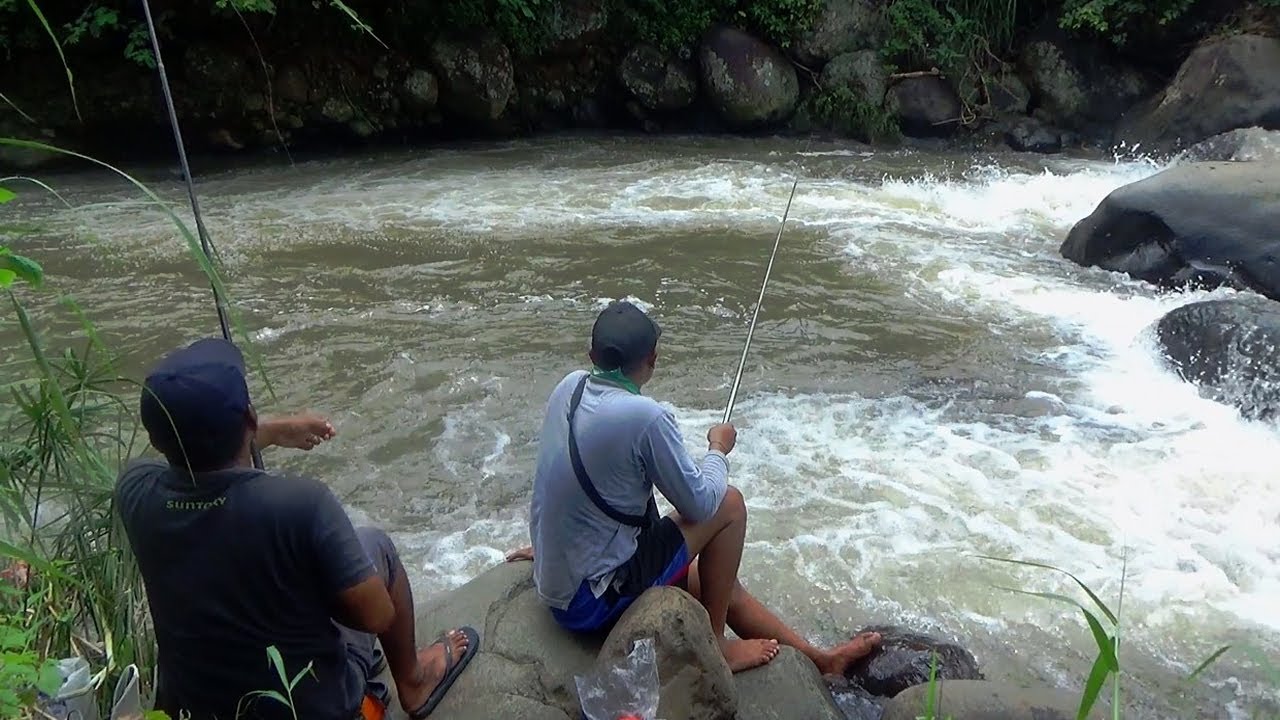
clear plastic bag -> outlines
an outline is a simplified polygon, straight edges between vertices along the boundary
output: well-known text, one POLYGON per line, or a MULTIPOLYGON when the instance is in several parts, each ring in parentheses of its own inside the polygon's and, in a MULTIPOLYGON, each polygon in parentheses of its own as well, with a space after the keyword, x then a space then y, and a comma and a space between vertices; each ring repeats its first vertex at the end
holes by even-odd
POLYGON ((114 692, 110 720, 142 720, 144 712, 140 695, 139 680, 139 673, 136 665, 130 664, 124 670, 118 681, 114 692))
POLYGON ((654 640, 649 637, 635 642, 629 655, 602 666, 586 676, 574 676, 585 720, 656 720, 659 702, 659 681, 654 640))
POLYGON ((77 657, 58 660, 59 671, 63 682, 56 696, 41 704, 42 710, 47 716, 60 720, 99 720, 99 714, 93 681, 88 662, 83 658, 77 657))

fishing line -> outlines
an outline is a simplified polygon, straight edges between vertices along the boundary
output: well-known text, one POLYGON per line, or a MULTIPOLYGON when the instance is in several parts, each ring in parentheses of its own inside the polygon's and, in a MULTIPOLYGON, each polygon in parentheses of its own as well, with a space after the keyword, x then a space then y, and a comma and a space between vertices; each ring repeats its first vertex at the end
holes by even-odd
MULTIPOLYGON (((767 264, 757 300, 749 326, 740 361, 732 386, 722 422, 729 423, 734 408, 738 391, 744 371, 751 342, 772 270, 786 224, 787 217, 794 198, 799 179, 798 168, 775 241, 767 264)), ((812 137, 806 143, 804 153, 808 150, 812 137)))
MULTIPOLYGON (((190 169, 162 56, 158 37, 148 0, 142 0, 142 5, 161 82, 161 86, 178 154, 203 253, 212 267, 216 252, 203 221, 190 169)), ((225 340, 234 344, 232 337, 226 309, 223 300, 215 284, 210 281, 222 336, 225 340)), ((255 467, 259 469, 265 468, 260 453, 255 443, 251 443, 251 450, 255 467)))

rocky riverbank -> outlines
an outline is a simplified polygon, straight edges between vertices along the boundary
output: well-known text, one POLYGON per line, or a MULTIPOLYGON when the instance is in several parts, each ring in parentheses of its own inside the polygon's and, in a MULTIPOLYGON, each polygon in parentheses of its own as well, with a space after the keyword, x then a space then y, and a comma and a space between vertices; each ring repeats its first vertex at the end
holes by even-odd
MULTIPOLYGON (((815 0, 803 6, 761 4, 772 13, 762 21, 752 6, 733 13, 708 8, 701 17, 671 19, 685 31, 707 25, 686 41, 673 30, 661 43, 631 7, 600 0, 550 0, 516 37, 537 36, 532 48, 504 39, 503 24, 456 25, 409 15, 409 2, 359 9, 373 34, 317 21, 282 2, 274 16, 161 11, 166 65, 188 143, 197 152, 229 153, 515 136, 564 130, 609 129, 653 132, 834 133, 862 141, 922 136, 1039 152, 1126 143, 1166 152, 1239 127, 1280 127, 1280 14, 1269 0, 1227 2, 1199 18, 1194 38, 1155 33, 1146 46, 1177 39, 1181 63, 1169 65, 1167 50, 1122 54, 1114 43, 1067 32, 1051 17, 1005 44, 1006 51, 956 59, 954 48, 971 48, 982 29, 939 24, 926 0, 815 0), (930 37, 945 30, 953 35, 942 51, 930 51, 930 37)), ((61 60, 35 35, 14 35, 27 41, 10 45, 0 135, 39 140, 107 157, 173 157, 156 71, 122 55, 117 45, 80 39, 66 47, 66 65, 75 71, 70 87, 61 60)), ((0 149, 0 165, 28 167, 49 160, 43 155, 0 149)), ((147 57, 141 26, 133 25, 126 54, 147 57)), ((71 1, 46 2, 49 14, 75 18, 71 1)))
POLYGON ((467 623, 481 632, 481 650, 437 711, 443 716, 460 720, 576 720, 583 715, 578 680, 621 666, 639 641, 652 640, 656 662, 659 718, 666 720, 887 720, 916 718, 925 706, 927 675, 921 675, 922 659, 938 652, 939 711, 956 720, 1020 720, 1029 716, 1049 720, 1075 718, 1080 696, 1064 690, 1018 687, 982 680, 976 661, 964 648, 890 627, 880 627, 886 638, 880 653, 859 664, 848 678, 822 678, 808 658, 787 647, 767 666, 731 675, 713 639, 706 612, 691 596, 673 587, 650 590, 630 608, 606 637, 573 636, 558 628, 534 594, 530 562, 496 565, 457 589, 419 602, 418 640, 427 644, 447 628, 467 623))
POLYGON ((1273 360, 1280 342, 1280 173, 1280 133, 1253 128, 1219 135, 1189 149, 1181 162, 1149 178, 1111 192, 1092 214, 1075 225, 1061 246, 1061 255, 1076 263, 1122 273, 1172 291, 1225 288, 1239 293, 1226 298, 1197 302, 1179 307, 1161 318, 1153 330, 1171 368, 1202 389, 1206 396, 1237 407, 1246 418, 1272 419, 1280 408, 1280 382, 1273 360))

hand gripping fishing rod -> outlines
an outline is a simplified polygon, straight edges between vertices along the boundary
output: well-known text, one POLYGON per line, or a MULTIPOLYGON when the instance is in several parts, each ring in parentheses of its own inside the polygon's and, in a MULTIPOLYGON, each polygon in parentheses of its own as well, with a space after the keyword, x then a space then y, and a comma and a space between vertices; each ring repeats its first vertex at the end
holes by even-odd
MULTIPOLYGON (((196 195, 192 177, 160 48, 159 41, 148 0, 141 0, 149 33, 151 43, 161 82, 161 86, 187 190, 203 252, 211 266, 214 261, 215 250, 202 219, 199 203, 196 195)), ((222 335, 225 340, 234 344, 224 302, 216 286, 210 282, 222 335)), ((251 452, 255 468, 264 469, 264 464, 256 443, 251 443, 251 452)))
POLYGON ((771 273, 798 183, 800 173, 797 173, 790 194, 760 288, 759 295, 749 326, 740 361, 731 389, 727 405, 722 420, 723 424, 729 422, 736 402, 736 398, 743 374, 753 334, 771 273))

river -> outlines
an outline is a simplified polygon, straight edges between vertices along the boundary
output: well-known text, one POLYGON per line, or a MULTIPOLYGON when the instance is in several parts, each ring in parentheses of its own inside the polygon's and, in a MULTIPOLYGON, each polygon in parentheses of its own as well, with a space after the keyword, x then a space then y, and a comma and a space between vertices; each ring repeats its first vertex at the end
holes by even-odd
MULTIPOLYGON (((274 401, 257 375, 252 383, 265 412, 307 407, 330 414, 341 435, 312 453, 270 451, 267 464, 314 473, 332 486, 356 518, 386 527, 400 544, 418 595, 456 587, 523 543, 537 431, 546 395, 564 373, 583 366, 592 317, 611 298, 632 298, 665 327, 657 377, 645 391, 673 407, 693 450, 722 411, 764 267, 794 176, 801 178, 740 393, 731 479, 747 496, 750 518, 743 582, 815 640, 836 641, 868 622, 897 622, 958 639, 976 654, 989 677, 1080 688, 1097 652, 1079 610, 1001 589, 1011 587, 1084 596, 1060 575, 978 559, 980 554, 1051 563, 1075 573, 1116 609, 1123 580, 1121 661, 1128 718, 1244 718, 1260 703, 1275 707, 1277 687, 1234 650, 1185 692, 1176 683, 1220 645, 1248 641, 1280 659, 1280 432, 1204 399, 1161 365, 1148 328, 1164 311, 1209 294, 1165 295, 1110 273, 1074 267, 1056 254, 1065 233, 1112 189, 1159 171, 1154 161, 862 148, 771 139, 575 137, 196 170, 206 221, 226 263, 230 286, 275 387, 274 401)), ((117 177, 90 171, 47 177, 75 209, 27 191, 13 212, 42 222, 41 233, 16 245, 45 263, 53 286, 75 294, 136 374, 166 349, 217 329, 208 290, 169 223, 117 177)), ((152 168, 142 174, 183 216, 184 191, 171 176, 152 168)), ((38 305, 37 317, 59 335, 71 327, 38 305)))

